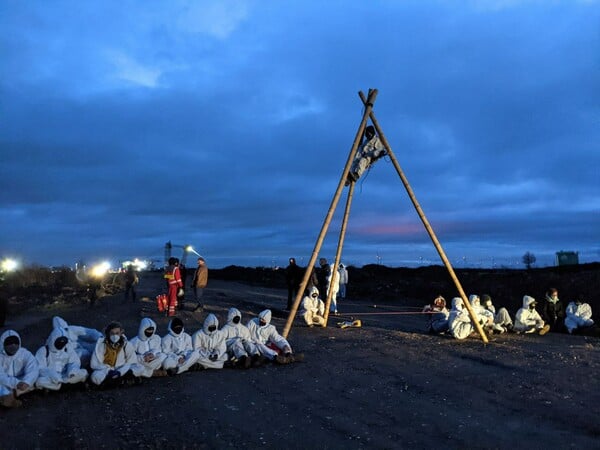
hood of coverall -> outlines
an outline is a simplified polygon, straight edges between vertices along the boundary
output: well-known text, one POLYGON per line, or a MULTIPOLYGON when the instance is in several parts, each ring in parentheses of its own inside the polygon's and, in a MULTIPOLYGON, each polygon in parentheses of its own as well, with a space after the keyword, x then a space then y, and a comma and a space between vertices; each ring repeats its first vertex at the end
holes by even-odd
POLYGON ((452 300, 452 309, 458 310, 462 310, 463 308, 463 301, 461 297, 454 297, 452 300))
POLYGON ((5 352, 4 345, 6 339, 11 336, 15 336, 18 339, 19 343, 19 350, 21 347, 21 339, 19 333, 13 330, 5 330, 0 337, 0 353, 10 357, 15 355, 9 355, 5 352))
POLYGON ((54 316, 52 320, 53 329, 54 328, 60 328, 64 330, 68 330, 68 324, 64 319, 59 316, 54 316))
POLYGON ((270 324, 271 318, 272 315, 271 310, 267 309, 268 310, 264 310, 260 313, 259 314, 259 323, 261 320, 264 321, 267 325, 270 324))
POLYGON ((312 286, 309 291, 309 296, 312 297, 314 292, 315 294, 316 292, 318 298, 319 296, 319 291, 317 287, 316 286, 312 286))
POLYGON ((237 325, 232 320, 236 317, 240 317, 240 322, 237 323, 241 323, 241 312, 236 308, 231 308, 229 309, 227 317, 227 324, 232 325, 237 325))
POLYGON ((211 335, 217 332, 219 323, 217 318, 214 314, 210 313, 206 318, 203 324, 203 330, 205 334, 211 335), (210 332, 208 328, 212 326, 216 327, 214 331, 210 332))
POLYGON ((185 328, 182 320, 178 318, 174 318, 169 321, 168 327, 168 331, 172 336, 177 337, 181 335, 185 330, 185 328), (173 326, 181 323, 182 327, 181 331, 179 334, 177 333, 173 330, 173 326))
POLYGON ((60 328, 54 328, 48 337, 46 341, 46 345, 50 352, 59 352, 66 351, 66 345, 64 348, 58 349, 55 344, 57 339, 63 337, 68 339, 68 335, 64 329, 60 328))
POLYGON ((523 298, 523 300, 522 304, 524 308, 529 308, 529 306, 533 303, 537 303, 535 299, 533 297, 526 295, 523 298))
POLYGON ((146 317, 141 320, 138 332, 138 338, 143 341, 146 341, 156 333, 156 323, 151 319, 147 317, 146 317), (146 336, 144 332, 147 328, 154 328, 154 332, 152 336, 148 337, 149 336, 146 336))
POLYGON ((469 302, 473 307, 480 306, 480 298, 478 295, 474 295, 474 294, 469 296, 469 302))

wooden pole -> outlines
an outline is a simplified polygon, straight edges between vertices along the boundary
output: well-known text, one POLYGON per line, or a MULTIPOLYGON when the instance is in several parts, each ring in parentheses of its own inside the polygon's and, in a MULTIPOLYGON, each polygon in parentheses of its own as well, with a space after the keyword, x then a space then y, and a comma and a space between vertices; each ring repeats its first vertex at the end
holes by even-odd
MULTIPOLYGON (((333 269, 333 270, 337 271, 340 262, 346 231, 355 185, 355 181, 352 181, 349 186, 348 195, 341 228, 338 243, 333 269)), ((327 296, 325 307, 324 322, 324 327, 328 326, 327 325, 331 303, 333 295, 331 287, 332 287, 334 280, 334 274, 332 274, 329 287, 329 293, 327 296)))
POLYGON ((339 183, 331 203, 309 261, 300 286, 284 327, 282 334, 283 337, 287 338, 289 334, 301 300, 321 247, 343 189, 355 155, 363 136, 366 123, 370 114, 378 92, 375 88, 374 90, 369 90, 368 98, 365 102, 366 106, 359 126, 350 151, 339 183))
MULTIPOLYGON (((473 322, 484 343, 488 344, 488 339, 480 324, 456 275, 445 253, 416 198, 416 197, 393 152, 379 125, 374 113, 370 111, 370 118, 377 132, 381 141, 388 151, 391 160, 418 214, 443 262, 446 267, 473 322)), ((362 90, 359 95, 363 103, 366 107, 369 103, 362 90)))

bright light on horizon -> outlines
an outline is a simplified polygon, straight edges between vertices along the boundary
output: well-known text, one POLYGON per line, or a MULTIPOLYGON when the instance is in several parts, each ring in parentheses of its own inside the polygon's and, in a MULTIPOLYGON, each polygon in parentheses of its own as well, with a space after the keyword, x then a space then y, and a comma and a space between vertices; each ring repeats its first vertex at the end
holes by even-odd
POLYGON ((0 266, 2 271, 9 272, 16 270, 19 265, 17 261, 11 258, 7 258, 3 260, 2 261, 0 266))
POLYGON ((105 261, 95 265, 92 267, 90 272, 92 276, 97 278, 101 278, 107 273, 111 266, 109 262, 105 261))

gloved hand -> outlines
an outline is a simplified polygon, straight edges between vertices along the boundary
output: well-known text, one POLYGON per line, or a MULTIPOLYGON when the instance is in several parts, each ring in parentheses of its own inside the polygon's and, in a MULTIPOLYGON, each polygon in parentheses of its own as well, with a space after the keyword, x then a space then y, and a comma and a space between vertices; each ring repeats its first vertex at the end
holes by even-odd
POLYGON ((185 294, 185 292, 183 288, 182 287, 178 289, 177 293, 177 297, 183 297, 185 294))
POLYGON ((119 371, 117 370, 109 370, 107 377, 109 379, 115 379, 120 377, 121 375, 119 371))
POLYGON ((213 355, 212 353, 209 357, 209 359, 212 361, 216 361, 218 359, 218 355, 213 353, 213 355))

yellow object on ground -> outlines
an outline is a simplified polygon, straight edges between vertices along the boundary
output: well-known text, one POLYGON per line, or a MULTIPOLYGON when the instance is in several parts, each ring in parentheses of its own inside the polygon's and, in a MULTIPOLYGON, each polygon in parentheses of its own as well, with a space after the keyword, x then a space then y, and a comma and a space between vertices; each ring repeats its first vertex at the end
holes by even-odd
POLYGON ((348 321, 338 322, 337 326, 343 329, 346 328, 353 327, 357 328, 362 327, 362 324, 361 320, 355 320, 353 321, 348 321))

